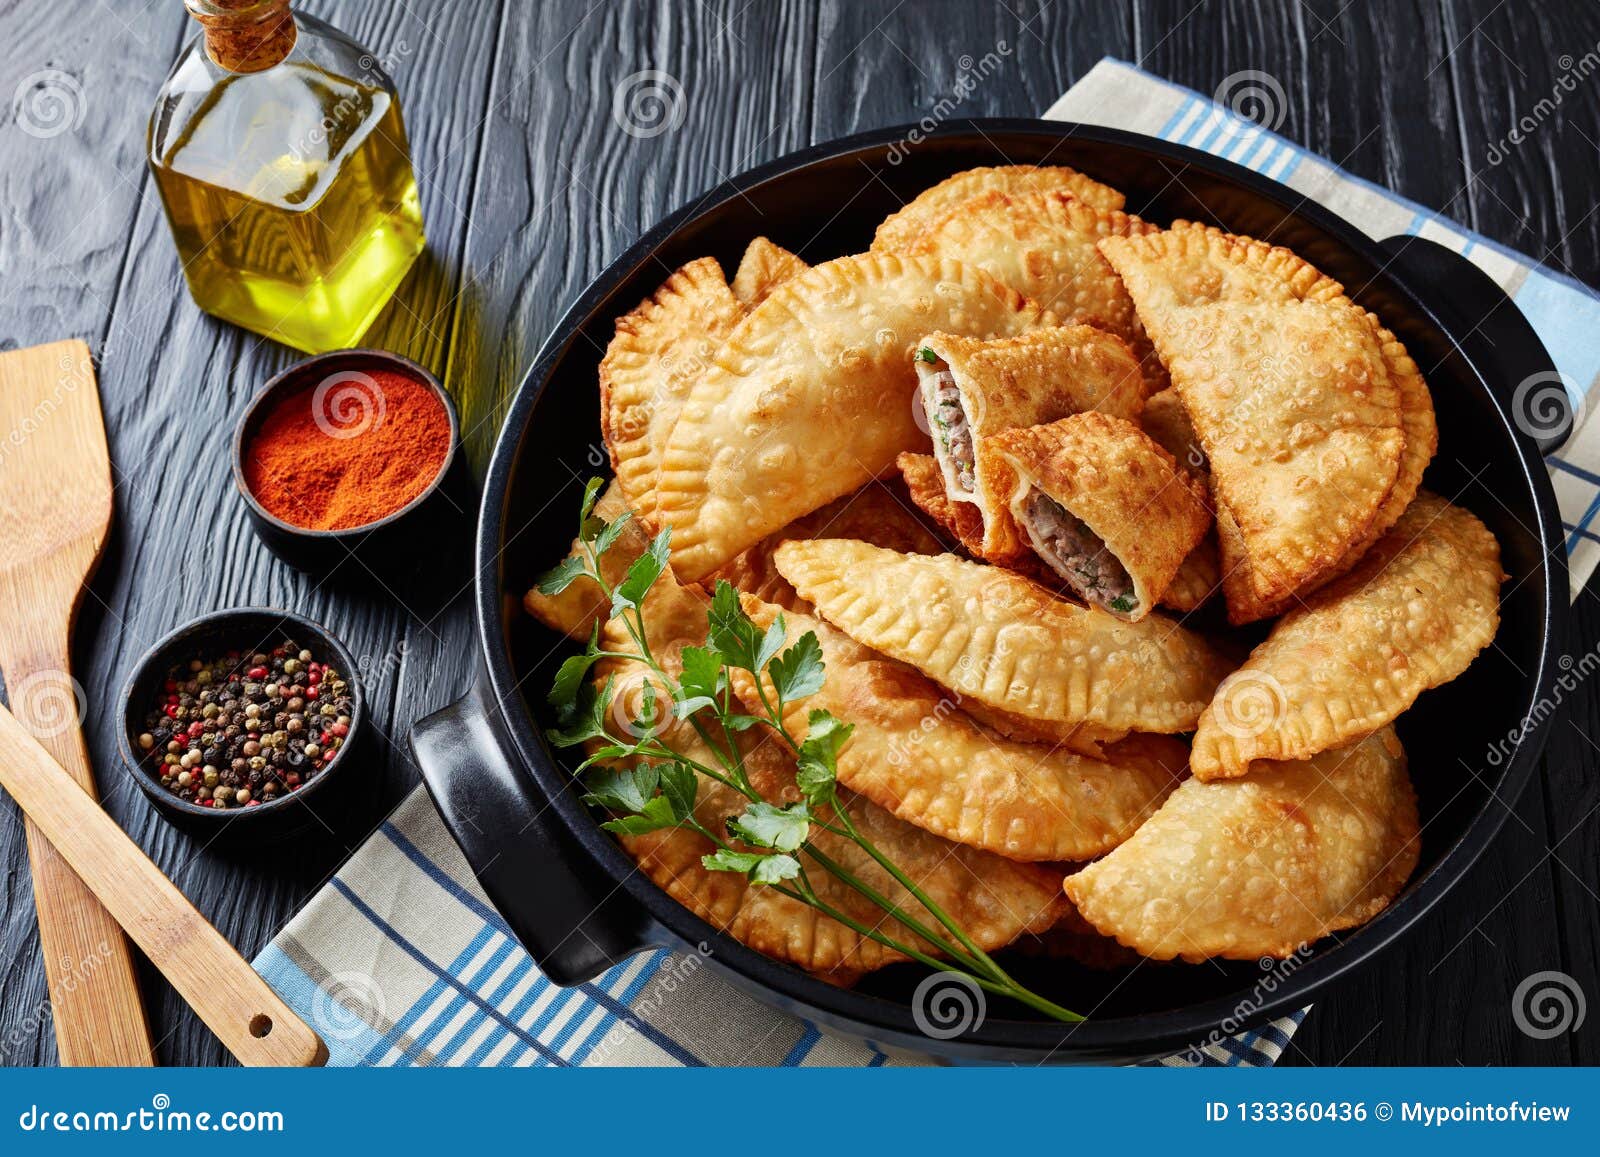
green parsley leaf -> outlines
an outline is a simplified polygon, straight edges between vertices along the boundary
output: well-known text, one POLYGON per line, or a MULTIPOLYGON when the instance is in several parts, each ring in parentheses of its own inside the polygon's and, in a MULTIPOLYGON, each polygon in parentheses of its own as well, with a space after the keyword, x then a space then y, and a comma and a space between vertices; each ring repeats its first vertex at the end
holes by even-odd
POLYGON ((829 713, 820 709, 809 712, 807 737, 802 741, 797 762, 797 784, 810 805, 816 807, 833 800, 837 779, 837 760, 839 752, 853 731, 853 725, 844 723, 829 713))
POLYGON ((737 732, 743 732, 766 722, 764 718, 741 713, 729 713, 721 717, 721 722, 731 730, 737 732))
POLYGON ((681 821, 692 815, 700 778, 688 764, 674 762, 660 765, 658 772, 662 796, 667 799, 675 816, 681 821))
POLYGON ((755 884, 773 884, 799 876, 801 868, 799 861, 791 856, 783 854, 753 854, 721 849, 716 852, 702 857, 702 864, 707 870, 740 872, 747 875, 755 884))
POLYGON ((801 866, 798 860, 792 856, 784 854, 773 854, 760 857, 759 862, 749 874, 749 878, 756 884, 775 884, 798 876, 801 870, 801 866))
POLYGON ((938 355, 930 347, 922 347, 917 354, 917 358, 922 362, 928 364, 934 364, 939 360, 938 355))
POLYGON ((594 549, 597 557, 604 555, 615 543, 632 518, 632 512, 626 512, 610 523, 602 522, 600 530, 594 541, 594 549))
POLYGON ((587 560, 577 554, 564 559, 554 567, 540 575, 535 581, 535 585, 541 594, 552 596, 561 593, 573 582, 587 573, 587 560))
MULTIPOLYGON (((605 479, 598 477, 591 477, 586 484, 579 515, 580 529, 589 523, 592 512, 599 493, 605 484, 605 479)), ((585 535, 585 542, 589 540, 585 535)))
POLYGON ((720 849, 715 852, 702 857, 702 866, 710 871, 729 871, 743 874, 751 872, 765 856, 760 854, 739 852, 727 849, 720 849))
POLYGON ((637 813, 645 811, 657 789, 660 776, 655 766, 642 763, 633 767, 604 768, 591 772, 586 781, 587 792, 581 797, 584 803, 614 811, 637 813))
POLYGON ((770 663, 767 671, 780 702, 791 702, 817 693, 823 687, 825 675, 822 652, 816 634, 808 631, 798 639, 794 645, 770 663))
POLYGON ((622 834, 641 835, 654 831, 677 827, 679 822, 668 799, 663 796, 657 796, 648 802, 642 812, 633 815, 621 817, 602 823, 604 829, 622 834))
POLYGON ((714 651, 704 647, 683 647, 680 656, 681 669, 678 680, 680 693, 676 706, 676 714, 682 719, 704 708, 715 708, 725 683, 721 657, 714 651))
POLYGON ((725 579, 717 583, 708 615, 709 627, 707 640, 710 647, 719 652, 725 665, 755 672, 759 670, 757 659, 761 649, 762 637, 759 630, 742 608, 738 594, 725 579))
POLYGON ((600 658, 594 651, 597 640, 598 623, 585 653, 571 656, 562 662, 546 700, 562 715, 568 714, 575 705, 589 670, 600 658))
POLYGON ((781 611, 769 625, 762 638, 755 665, 756 670, 765 670, 770 661, 780 652, 786 639, 787 630, 784 618, 781 611))
POLYGON ((546 738, 557 747, 575 746, 591 739, 612 740, 605 724, 614 691, 614 679, 608 677, 603 686, 597 690, 590 682, 583 685, 576 700, 563 715, 560 726, 546 729, 546 738))
POLYGON ((626 608, 637 608, 642 602, 653 584, 663 571, 668 560, 671 527, 666 527, 651 540, 646 552, 634 561, 623 580, 613 591, 612 616, 616 615, 626 608))
POLYGON ((1132 610, 1136 604, 1135 600, 1132 596, 1126 595, 1120 595, 1109 604, 1111 609, 1120 612, 1127 612, 1132 610))
POLYGON ((784 852, 793 852, 804 844, 808 836, 811 817, 805 802, 797 802, 781 807, 761 801, 751 803, 743 815, 727 818, 727 828, 731 835, 747 843, 784 852))

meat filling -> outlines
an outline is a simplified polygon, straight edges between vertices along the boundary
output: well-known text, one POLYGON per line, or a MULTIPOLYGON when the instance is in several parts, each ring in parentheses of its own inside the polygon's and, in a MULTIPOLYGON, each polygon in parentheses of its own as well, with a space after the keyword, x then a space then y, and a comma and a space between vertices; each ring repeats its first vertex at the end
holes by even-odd
POLYGON ((1084 523, 1039 489, 1032 488, 1024 501, 1023 521, 1036 552, 1088 601, 1121 613, 1132 612, 1137 606, 1132 580, 1122 564, 1084 523))
POLYGON ((926 393, 928 415, 935 427, 939 439, 955 471, 959 485, 970 494, 975 488, 974 464, 975 460, 972 435, 960 393, 952 374, 946 368, 931 376, 931 389, 926 393))

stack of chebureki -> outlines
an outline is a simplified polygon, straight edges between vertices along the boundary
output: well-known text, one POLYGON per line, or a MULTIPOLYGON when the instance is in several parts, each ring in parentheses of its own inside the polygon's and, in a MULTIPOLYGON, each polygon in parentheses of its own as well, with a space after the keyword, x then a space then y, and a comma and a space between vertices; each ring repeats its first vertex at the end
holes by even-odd
MULTIPOLYGON (((664 654, 703 634, 708 589, 726 578, 763 628, 783 610, 790 633, 816 632, 828 671, 820 705, 856 727, 838 763, 851 812, 986 949, 1057 926, 1079 945, 1091 930, 1151 959, 1279 956, 1373 917, 1401 890, 1418 861, 1417 805, 1393 722, 1422 692, 1458 676, 1497 631, 1498 544, 1473 514, 1419 488, 1438 441, 1428 386, 1399 341, 1335 282, 1286 249, 1186 222, 1162 228, 1126 213, 1121 193, 1068 168, 1019 166, 961 172, 884 221, 869 252, 810 266, 762 237, 752 242, 731 284, 710 257, 689 263, 622 320, 600 367, 601 418, 616 477, 596 513, 636 515, 611 564, 623 568, 653 530, 672 528, 672 571, 644 608, 664 654), (1275 619, 1249 657, 1215 615, 1208 634, 1176 620, 1213 600, 1234 626, 1275 619)), ((762 952, 843 981, 897 958, 818 912, 700 864, 701 838, 678 829, 623 839, 646 873, 679 900, 762 952)), ((594 584, 579 581, 555 598, 530 592, 527 608, 550 627, 584 638, 603 613, 594 584)), ((782 798, 795 766, 770 746, 753 761, 782 798)), ((740 806, 711 790, 700 797, 708 814, 740 806)))

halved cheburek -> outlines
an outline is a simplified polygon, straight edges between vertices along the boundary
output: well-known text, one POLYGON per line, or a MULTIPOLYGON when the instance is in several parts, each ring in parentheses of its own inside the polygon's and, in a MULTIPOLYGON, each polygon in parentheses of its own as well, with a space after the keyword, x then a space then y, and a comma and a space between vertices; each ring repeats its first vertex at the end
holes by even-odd
MULTIPOLYGON (((904 957, 770 886, 752 884, 744 873, 707 870, 700 859, 715 849, 709 839, 681 827, 619 838, 647 876, 681 904, 751 948, 805 969, 846 981, 904 957)), ((1065 909, 1056 873, 941 840, 846 791, 839 798, 858 828, 986 950, 997 949, 1024 933, 1041 931, 1055 923, 1065 909)), ((709 599, 696 589, 679 587, 663 574, 644 604, 645 635, 664 670, 678 678, 683 648, 706 638, 709 599)), ((778 806, 799 800, 794 759, 768 735, 746 732, 738 736, 748 776, 762 798, 778 806)), ((824 831, 813 835, 814 846, 895 903, 915 907, 915 900, 856 843, 824 831)), ((750 802, 741 794, 701 776, 693 814, 708 831, 725 832, 727 819, 743 814, 750 802)), ((817 869, 808 875, 821 900, 870 928, 884 919, 882 911, 831 873, 817 869)), ((612 661, 597 665, 597 678, 615 677, 615 711, 635 704, 643 692, 637 664, 612 661)), ((685 720, 674 720, 658 736, 672 750, 713 767, 718 762, 685 720)), ((633 652, 636 645, 615 619, 602 629, 602 644, 609 650, 633 652)), ((762 850, 732 841, 737 849, 759 854, 762 850)))
POLYGON ((929 334, 920 341, 915 360, 922 402, 949 498, 978 507, 984 527, 981 557, 1000 562, 1026 553, 1026 547, 1006 508, 1012 485, 1006 463, 986 451, 986 440, 1004 430, 1048 422, 1093 409, 1120 417, 1137 417, 1144 399, 1138 362, 1119 338, 1089 325, 1069 325, 1034 331, 1016 338, 982 341, 940 333, 929 334))
POLYGON ((1066 166, 1013 165, 975 168, 961 172, 925 190, 878 226, 872 245, 873 250, 899 250, 914 242, 923 231, 972 198, 992 192, 1019 194, 1064 192, 1099 210, 1114 211, 1123 209, 1125 198, 1120 192, 1066 166))
POLYGON ((910 401, 916 378, 911 359, 920 337, 934 330, 985 337, 1010 336, 1054 323, 1054 318, 980 270, 955 263, 870 254, 828 261, 780 285, 738 324, 693 386, 665 443, 654 510, 639 510, 649 521, 672 529, 672 563, 681 581, 697 581, 771 532, 890 470, 897 454, 922 442, 910 401))
MULTIPOLYGON (((588 640, 595 624, 609 612, 609 601, 592 578, 578 577, 557 593, 545 594, 536 586, 527 591, 523 600, 524 609, 547 627, 576 639, 588 640)), ((631 513, 617 482, 613 479, 596 498, 592 514, 610 523, 625 518, 614 547, 599 558, 600 573, 608 585, 614 585, 623 579, 630 563, 647 548, 649 535, 631 513)), ((586 557, 581 543, 575 539, 567 556, 568 563, 581 562, 586 557)))
MULTIPOLYGON (((1061 747, 1016 741, 986 730, 961 710, 961 696, 944 690, 913 668, 872 651, 820 620, 794 613, 784 615, 789 643, 809 631, 817 635, 827 676, 819 693, 786 709, 786 725, 792 734, 804 735, 809 709, 821 708, 853 725, 854 731, 838 758, 839 782, 909 822, 944 838, 1020 861, 1084 860, 1103 854, 1127 838, 1175 787, 1187 764, 1185 744, 1166 736, 1133 736, 1105 749, 1105 759, 1090 758, 1061 747)), ((759 627, 769 628, 781 611, 746 596, 745 608, 759 627)), ((748 710, 761 710, 751 677, 734 683, 748 710)))
POLYGON ((1153 959, 1285 958, 1327 934, 1364 923, 1388 905, 1415 869, 1420 849, 1417 806, 1403 749, 1392 728, 1386 727, 1351 746, 1321 753, 1304 762, 1271 762, 1244 780, 1215 783, 1186 780, 1133 836, 1108 855, 1066 879, 1064 889, 1082 917, 1101 932, 1153 959))
POLYGON ((1094 324, 1122 338, 1141 362, 1149 390, 1165 387, 1165 372, 1153 353, 1123 283, 1095 246, 1099 238, 1153 232, 1159 228, 1118 210, 1099 209, 1067 192, 1009 194, 994 190, 961 203, 896 250, 907 255, 945 257, 977 265, 1063 319, 1094 324))
POLYGON ((745 312, 731 291, 717 262, 710 257, 691 262, 672 274, 655 293, 617 321, 615 334, 602 359, 599 370, 601 426, 613 469, 628 505, 644 513, 653 508, 662 448, 694 383, 703 375, 721 345, 745 312))
POLYGON ((1006 569, 970 562, 951 555, 909 556, 851 541, 785 542, 774 555, 779 570, 824 619, 863 644, 916 668, 940 685, 961 693, 969 711, 983 708, 983 722, 1012 721, 1008 735, 1033 727, 1060 740, 1086 730, 1098 741, 1130 731, 1173 733, 1191 730, 1232 663, 1199 636, 1156 614, 1134 624, 1057 598, 1037 584, 1006 569))
POLYGON ((1396 719, 1423 691, 1457 678, 1493 638, 1498 627, 1498 590, 1503 578, 1496 539, 1474 514, 1423 491, 1391 530, 1350 572, 1306 598, 1304 604, 1281 619, 1244 664, 1218 687, 1216 697, 1201 716, 1193 745, 1193 769, 1198 778, 1215 779, 1255 773, 1254 760, 1300 759, 1349 742, 1396 719))
MULTIPOLYGON (((1137 237, 1106 239, 1099 247, 1124 280, 1156 350, 1169 367, 1180 352, 1193 352, 1197 335, 1216 328, 1219 316, 1190 313, 1200 307, 1230 305, 1261 306, 1309 301, 1335 306, 1350 306, 1342 286, 1287 249, 1181 220, 1166 232, 1137 237)), ((1230 619, 1239 624, 1280 614, 1295 598, 1347 570, 1397 520, 1414 495, 1437 445, 1437 430, 1430 395, 1418 369, 1401 344, 1371 313, 1353 307, 1366 327, 1398 398, 1403 445, 1395 477, 1365 529, 1347 544, 1341 558, 1286 592, 1271 573, 1258 574, 1247 531, 1220 491, 1214 495, 1230 619)), ((1308 349, 1279 349, 1259 363, 1277 367, 1280 379, 1307 361, 1308 349)))
POLYGON ((851 538, 905 553, 936 554, 944 550, 940 540, 919 519, 891 479, 871 482, 856 492, 839 499, 773 533, 713 572, 704 582, 709 589, 724 578, 738 590, 789 610, 805 610, 809 607, 778 572, 771 555, 782 542, 794 539, 851 538))
MULTIPOLYGON (((951 501, 945 490, 942 472, 932 455, 902 454, 896 459, 911 500, 952 542, 974 558, 983 558, 983 518, 974 504, 951 501)), ((1161 605, 1184 614, 1199 608, 1221 583, 1216 545, 1208 535, 1184 560, 1159 600, 1161 605)), ((1003 560, 1003 566, 1038 582, 1052 590, 1063 589, 1065 581, 1033 552, 1024 552, 1003 560)))
POLYGON ((951 541, 975 558, 981 558, 983 549, 983 518, 977 507, 970 503, 952 501, 947 494, 942 469, 933 455, 902 452, 895 460, 911 501, 940 528, 951 541))
POLYGON ((805 272, 809 267, 801 258, 763 237, 757 237, 747 246, 730 287, 734 297, 747 308, 760 304, 780 285, 805 272))
POLYGON ((1144 618, 1161 598, 1186 559, 1198 545, 1212 521, 1203 490, 1172 456, 1130 421, 1088 411, 1052 423, 1004 431, 991 439, 992 453, 1008 464, 1014 482, 1007 508, 1036 554, 1087 602, 1132 622, 1144 618))

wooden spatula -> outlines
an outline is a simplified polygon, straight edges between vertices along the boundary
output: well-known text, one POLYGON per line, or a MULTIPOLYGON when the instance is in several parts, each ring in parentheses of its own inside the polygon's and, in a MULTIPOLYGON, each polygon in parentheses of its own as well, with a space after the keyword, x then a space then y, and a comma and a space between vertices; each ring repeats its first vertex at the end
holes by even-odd
POLYGON ((89 795, 75 787, 46 751, 9 712, 0 707, 0 783, 76 873, 238 1060, 245 1065, 308 1066, 324 1064, 328 1054, 321 1039, 282 1001, 217 930, 202 917, 176 887, 89 795))
MULTIPOLYGON (((98 562, 112 514, 112 493, 108 452, 90 353, 82 341, 64 341, 0 354, 0 665, 12 711, 91 798, 96 788, 79 724, 82 692, 70 674, 69 639, 84 585, 98 562)), ((139 994, 132 951, 117 924, 30 821, 27 834, 39 930, 61 1063, 68 1065, 152 1065, 156 1058, 139 994)))

